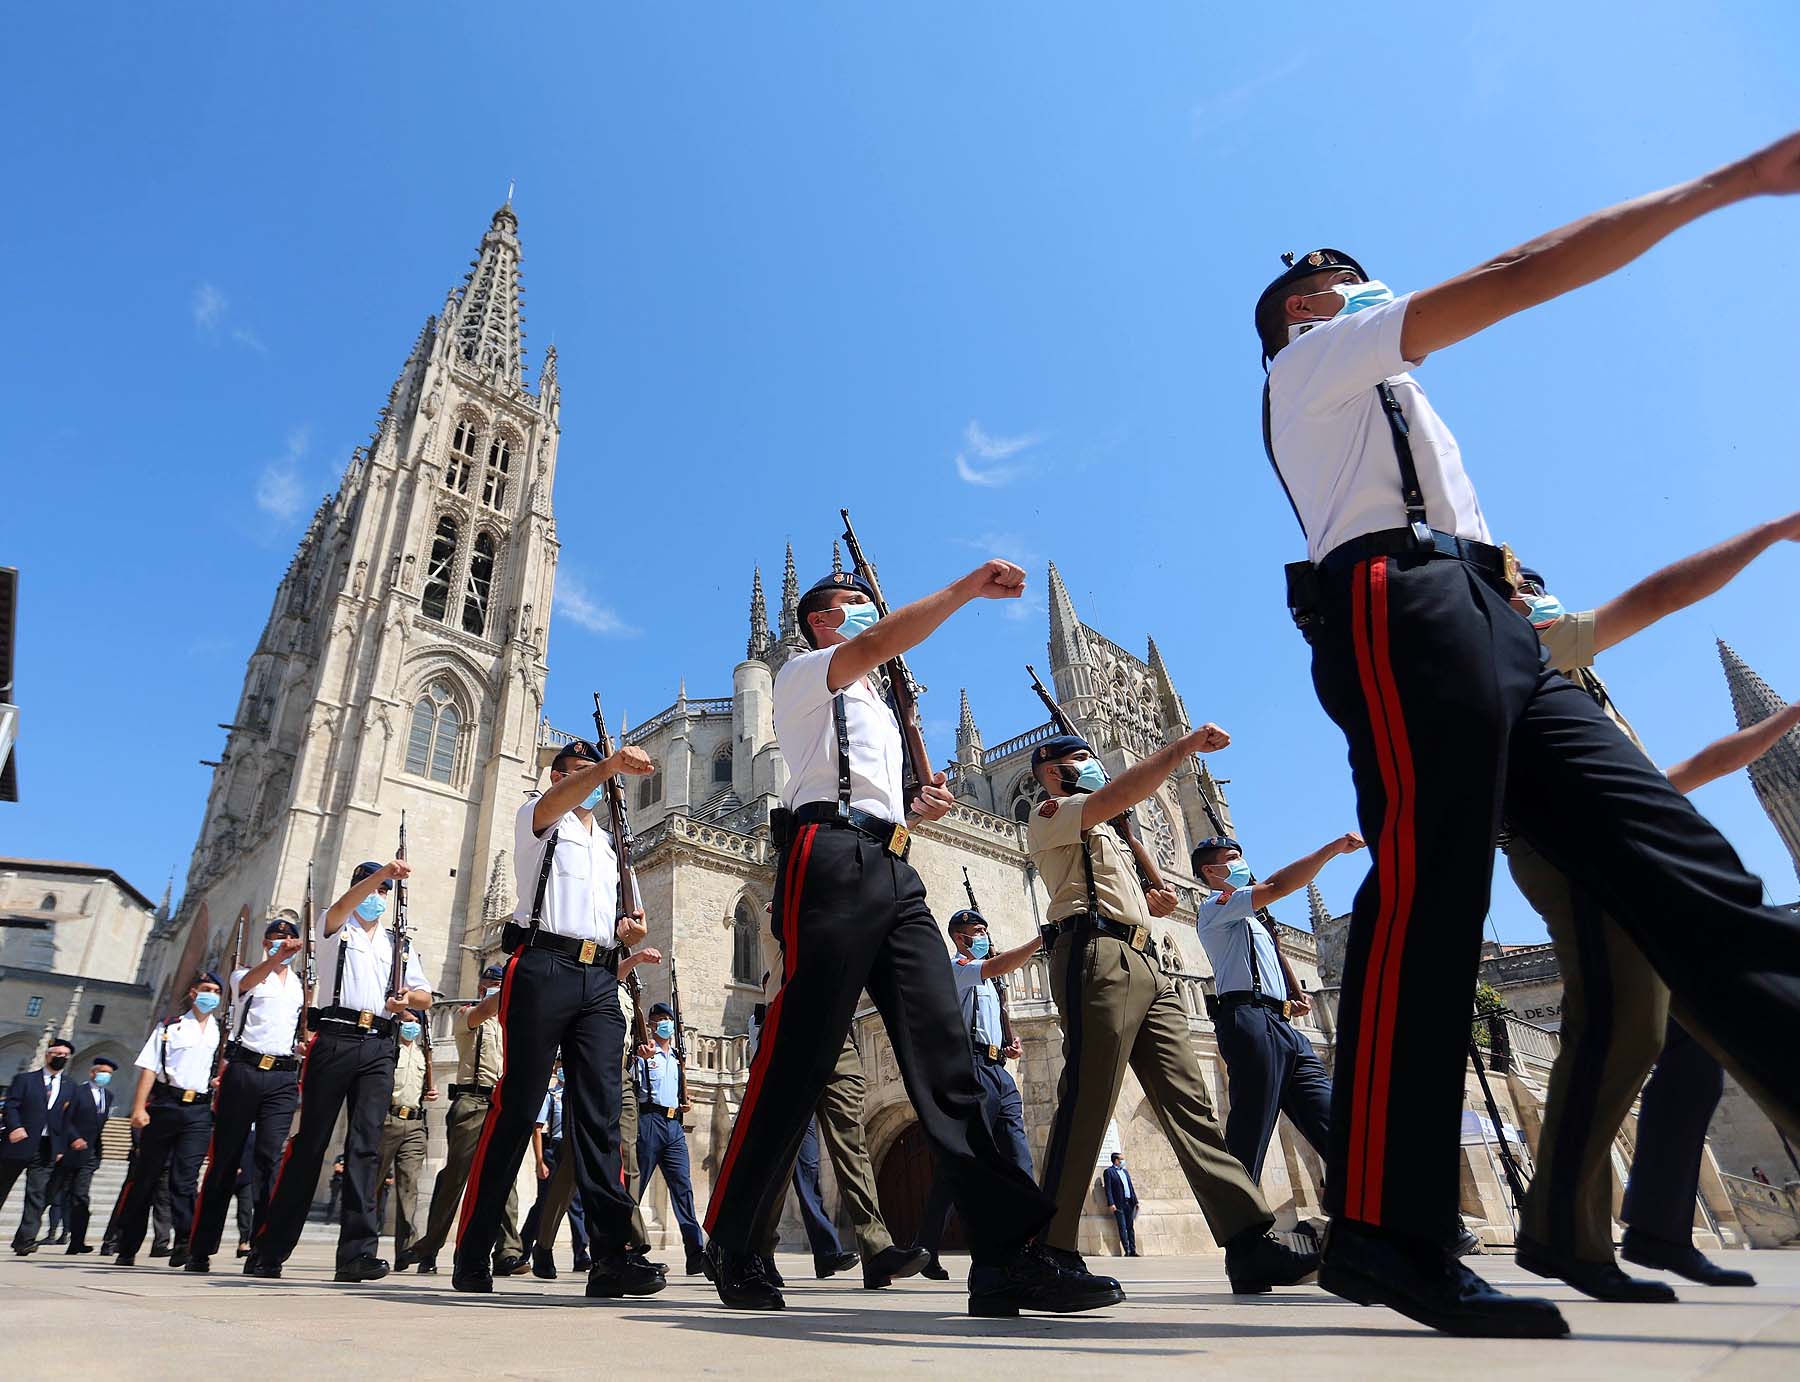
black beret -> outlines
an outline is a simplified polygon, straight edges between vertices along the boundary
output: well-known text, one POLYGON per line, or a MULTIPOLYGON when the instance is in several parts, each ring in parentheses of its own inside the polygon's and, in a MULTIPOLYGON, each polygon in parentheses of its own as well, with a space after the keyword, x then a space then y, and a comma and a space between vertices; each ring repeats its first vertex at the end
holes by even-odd
POLYGON ((117 1061, 112 1058, 105 1056, 97 1056, 91 1060, 91 1065, 115 1070, 119 1067, 117 1061))
POLYGON ((1261 337, 1261 321, 1265 305, 1271 298, 1283 294, 1290 285, 1303 278, 1332 269, 1345 268, 1352 270, 1367 282, 1369 275, 1355 259, 1343 251, 1322 247, 1299 257, 1284 254, 1282 258, 1289 266, 1267 285, 1258 298, 1253 318, 1261 337))
POLYGON ((569 741, 560 748, 552 761, 552 768, 559 768, 567 760, 576 759, 593 763, 603 762, 603 757, 595 745, 584 739, 576 738, 569 741))
POLYGON ((857 572, 836 571, 815 582, 805 593, 804 598, 824 591, 860 591, 872 601, 876 596, 872 586, 857 572))
POLYGON ((285 931, 289 936, 297 938, 300 934, 297 924, 286 918, 278 917, 271 920, 265 928, 265 939, 279 931, 285 931))
POLYGON ((658 1014, 664 1014, 673 1020, 674 1014, 672 1008, 666 1003, 658 1002, 653 1004, 649 1011, 650 1015, 654 1017, 658 1014))
POLYGON ((1548 587, 1544 577, 1540 572, 1533 568, 1521 566, 1519 574, 1522 584, 1534 588, 1539 594, 1547 592, 1548 587))
POLYGON ((954 930, 969 926, 978 925, 986 926, 988 924, 983 916, 977 911, 971 908, 964 908, 957 911, 951 915, 947 924, 947 930, 954 930))
POLYGON ((194 987, 210 982, 223 990, 224 986, 217 974, 209 970, 202 970, 197 973, 194 980, 194 987))
POLYGON ((1046 762, 1066 756, 1076 751, 1085 749, 1091 752, 1091 745, 1084 739, 1077 735, 1069 734, 1059 734, 1043 741, 1034 748, 1031 762, 1034 769, 1046 762))
POLYGON ((351 878, 351 887, 363 881, 373 874, 379 872, 384 866, 380 861, 363 861, 354 868, 351 878))
POLYGON ((1217 848, 1230 849, 1238 849, 1241 853, 1241 845, 1236 839, 1223 835, 1218 835, 1205 838, 1197 841, 1193 848, 1195 852, 1202 850, 1208 850, 1217 848))
POLYGON ((52 1037, 47 1044, 46 1050, 53 1047, 62 1047, 72 1052, 75 1048, 71 1040, 61 1037, 52 1037))
POLYGON ((503 980, 506 971, 502 964, 495 963, 487 966, 482 972, 482 978, 494 980, 503 980))

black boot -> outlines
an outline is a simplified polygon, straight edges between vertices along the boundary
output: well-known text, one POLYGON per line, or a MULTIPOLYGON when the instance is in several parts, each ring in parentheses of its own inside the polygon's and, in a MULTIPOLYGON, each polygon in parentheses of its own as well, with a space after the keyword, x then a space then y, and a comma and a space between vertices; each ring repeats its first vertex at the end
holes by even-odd
POLYGON ((951 1275, 942 1265, 936 1254, 931 1254, 925 1266, 921 1268, 919 1274, 927 1279, 938 1281, 947 1281, 951 1275))
POLYGON ((1753 1287, 1756 1283, 1754 1276, 1746 1271, 1721 1267, 1709 1259, 1689 1242, 1681 1243, 1654 1237, 1627 1227, 1619 1254, 1636 1265, 1670 1271, 1699 1284, 1717 1287, 1753 1287))
POLYGON ((703 1270, 704 1250, 697 1246, 689 1246, 686 1250, 684 1267, 686 1276, 701 1275, 703 1270))
POLYGON ((1069 1313, 1108 1307, 1124 1300, 1124 1294, 1116 1283, 1081 1272, 1068 1271, 1059 1266, 1048 1250, 1030 1243, 1001 1265, 979 1264, 970 1272, 968 1313, 972 1316, 1012 1318, 1023 1310, 1069 1313))
POLYGON ((559 1276, 554 1260, 553 1250, 536 1246, 531 1253, 531 1270, 533 1275, 542 1280, 555 1280, 559 1276))
POLYGON ((494 1278, 491 1272, 483 1266, 471 1269, 453 1268, 452 1279, 452 1288, 458 1292, 482 1294, 494 1293, 494 1278))
POLYGON ((1274 1287, 1298 1284, 1319 1269, 1319 1252, 1309 1236, 1251 1229, 1239 1234, 1225 1245, 1225 1265, 1233 1294, 1254 1294, 1266 1292, 1274 1287))
POLYGON ((1339 1219, 1331 1226, 1319 1274, 1320 1287, 1360 1305, 1385 1305, 1412 1319, 1442 1332, 1465 1337, 1551 1338, 1567 1336, 1568 1325, 1552 1302, 1539 1298, 1509 1296, 1498 1291, 1445 1252, 1445 1244, 1405 1238, 1339 1219))
POLYGON ((169 1254, 168 1265, 173 1268, 179 1269, 184 1267, 189 1259, 190 1255, 185 1245, 176 1245, 169 1254))
POLYGON ((1088 1276, 1105 1285, 1123 1292, 1120 1283, 1112 1277, 1091 1273, 1083 1257, 1076 1251, 1057 1248, 1044 1244, 1044 1250, 1061 1270, 1083 1276, 1088 1276))
POLYGON ((816 1278, 822 1280, 848 1270, 857 1265, 858 1257, 854 1252, 842 1251, 836 1254, 814 1255, 816 1278))
POLYGON ((191 1273, 204 1274, 210 1273, 210 1256, 195 1254, 188 1257, 184 1265, 184 1270, 191 1273))
POLYGON ((254 1249, 249 1256, 244 1259, 242 1271, 243 1275, 261 1279, 279 1279, 282 1274, 282 1265, 278 1263, 265 1262, 254 1249))
POLYGON ((706 1249, 704 1254, 707 1277, 712 1280, 722 1302, 730 1308, 752 1310, 780 1310, 786 1305, 780 1291, 766 1276, 761 1258, 754 1254, 739 1256, 725 1252, 716 1238, 706 1249))
POLYGON ((926 1249, 914 1247, 904 1248, 891 1244, 864 1264, 864 1285, 866 1289, 883 1289, 895 1280, 917 1274, 931 1258, 926 1249))
POLYGON ((390 1262, 370 1254, 363 1254, 338 1266, 334 1275, 334 1282, 364 1282, 382 1279, 390 1272, 390 1262))
POLYGON ((420 1258, 417 1264, 416 1271, 417 1275, 438 1275, 438 1268, 436 1255, 420 1258))
POLYGON ((667 1281, 640 1253, 622 1252, 599 1258, 589 1271, 585 1294, 590 1298, 618 1298, 626 1296, 646 1296, 662 1291, 667 1281))
POLYGON ((1626 1274, 1610 1259, 1604 1262, 1586 1261, 1553 1252, 1546 1246, 1521 1234, 1516 1238, 1515 1259, 1520 1267, 1542 1277, 1561 1279, 1585 1294, 1601 1301, 1643 1303, 1673 1303, 1678 1299, 1675 1291, 1664 1282, 1632 1277, 1626 1274))

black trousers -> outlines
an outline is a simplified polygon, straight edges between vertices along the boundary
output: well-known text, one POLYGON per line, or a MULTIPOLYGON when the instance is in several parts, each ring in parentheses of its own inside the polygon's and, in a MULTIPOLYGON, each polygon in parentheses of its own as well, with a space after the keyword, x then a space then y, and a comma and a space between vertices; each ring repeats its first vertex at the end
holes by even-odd
POLYGON ((1706 1135, 1724 1088, 1721 1065, 1676 1020, 1669 1021, 1664 1047, 1641 1095, 1635 1151, 1620 1217, 1628 1228, 1661 1240, 1690 1243, 1706 1135))
POLYGON ((29 1159, 7 1159, 0 1162, 0 1205, 9 1197, 13 1184, 23 1175, 25 1183, 20 1220, 13 1239, 14 1251, 30 1251, 35 1244, 48 1198, 49 1185, 55 1166, 50 1136, 46 1135, 40 1138, 29 1159))
MULTIPOLYGON (((1035 1174, 1023 1124, 1022 1099, 1015 1082, 1003 1063, 993 1063, 975 1057, 974 1070, 982 1095, 983 1111, 1001 1154, 1029 1176, 1035 1174)), ((940 1167, 934 1163, 934 1173, 921 1221, 917 1244, 936 1256, 941 1245, 951 1201, 950 1183, 940 1167)))
POLYGON ((784 951, 785 981, 767 1015, 743 1101, 711 1192, 706 1230, 725 1250, 742 1255, 756 1249, 756 1228, 773 1209, 820 1095, 837 1064, 861 991, 866 987, 883 1018, 912 1104, 948 1179, 977 1264, 1009 1256, 1047 1223, 1054 1206, 1023 1171, 1000 1152, 985 1115, 941 931, 930 913, 921 879, 910 865, 855 831, 811 825, 802 827, 778 858, 773 923, 784 951))
POLYGON ((301 1071, 298 1086, 301 1125, 277 1167, 264 1218, 253 1239, 253 1254, 266 1264, 283 1264, 295 1249, 305 1223, 340 1109, 347 1114, 340 1228, 335 1262, 340 1266, 364 1255, 374 1255, 379 1244, 379 1224, 376 1214, 376 1174, 380 1135, 391 1095, 396 1054, 394 1040, 346 1025, 323 1021, 301 1071))
POLYGON ((84 1152, 67 1152, 53 1170, 48 1194, 52 1202, 61 1201, 65 1218, 64 1223, 71 1245, 86 1245, 86 1233, 91 1215, 90 1204, 91 1183, 99 1162, 98 1150, 91 1148, 84 1152))
POLYGON ((1226 1145, 1259 1183, 1277 1117, 1284 1112, 1311 1146, 1323 1156, 1328 1153, 1332 1087, 1331 1076, 1308 1039, 1277 1014, 1259 1005, 1235 1004, 1222 1010, 1215 1029, 1219 1050, 1226 1064, 1230 1105, 1224 1128, 1226 1145))
POLYGON ((194 1214, 195 1195, 212 1123, 210 1101, 203 1095, 187 1105, 160 1093, 165 1086, 154 1086, 148 1101, 149 1124, 140 1130, 137 1158, 121 1196, 115 1237, 117 1252, 122 1256, 134 1256, 144 1240, 158 1179, 167 1168, 175 1250, 186 1248, 194 1214))
POLYGON ((201 1189, 190 1238, 190 1249, 195 1255, 210 1256, 218 1251, 228 1210, 238 1191, 238 1173, 248 1153, 257 1213, 267 1214, 267 1200, 299 1101, 299 1080, 297 1071, 262 1070, 241 1061, 227 1060, 223 1069, 209 1151, 209 1165, 201 1189))
POLYGON ((1321 702, 1346 736, 1371 870, 1356 897, 1341 998, 1326 1193, 1330 1213, 1396 1233, 1431 1240, 1457 1204, 1460 1115, 1473 991, 1500 814, 1623 925, 1683 1006, 1696 1037, 1728 1064, 1782 1127, 1800 1131, 1800 1086, 1785 1050, 1800 1037, 1800 918, 1762 904, 1762 887, 1719 834, 1580 689, 1547 667, 1533 630, 1475 569, 1457 560, 1370 558, 1332 582, 1313 647, 1313 679, 1321 702))
POLYGON ((505 968, 499 1014, 505 1038, 505 1070, 492 1098, 470 1173, 470 1190, 465 1194, 455 1256, 458 1271, 485 1270, 499 1235, 501 1217, 545 1095, 557 1050, 561 1050, 565 1079, 563 1153, 574 1157, 576 1183, 586 1215, 586 1227, 595 1259, 615 1254, 634 1239, 631 1223, 634 1205, 624 1185, 619 1128, 625 1021, 618 1004, 616 975, 607 969, 526 945, 515 951, 505 968))

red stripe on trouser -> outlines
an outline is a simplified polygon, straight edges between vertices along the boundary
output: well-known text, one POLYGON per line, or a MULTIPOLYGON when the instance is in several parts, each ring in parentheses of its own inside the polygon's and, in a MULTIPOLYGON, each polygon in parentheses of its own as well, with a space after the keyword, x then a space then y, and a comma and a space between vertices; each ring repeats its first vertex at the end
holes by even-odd
POLYGON ((797 920, 807 861, 819 826, 806 826, 789 849, 788 869, 782 887, 782 912, 787 932, 782 936, 784 961, 783 985, 769 1009, 760 1037, 745 1096, 736 1120, 721 1169, 711 1192, 704 1227, 709 1238, 714 1233, 717 1215, 725 1200, 729 1181, 749 1129, 775 1048, 780 1019, 797 965, 797 920))
MULTIPOLYGON (((274 1204, 297 1141, 297 1130, 291 1124, 289 1138, 284 1148, 283 1153, 265 1203, 272 1208, 274 1204)), ((309 1071, 312 1054, 316 1047, 318 1036, 316 1032, 313 1041, 306 1046, 305 1058, 301 1061, 299 1078, 297 1082, 297 1123, 303 1125, 306 1110, 304 1104, 304 1085, 309 1071)), ((265 1213, 264 1221, 255 1230, 254 1241, 260 1243, 268 1229, 270 1216, 265 1213)))
POLYGON ((502 1053, 502 1077, 496 1084, 490 1099, 489 1109, 466 1182, 457 1231, 458 1246, 467 1229, 479 1192, 486 1152, 501 1109, 505 1075, 511 1068, 507 1052, 507 1021, 513 989, 514 970, 528 948, 522 945, 514 951, 503 974, 501 998, 499 1007, 502 1053))

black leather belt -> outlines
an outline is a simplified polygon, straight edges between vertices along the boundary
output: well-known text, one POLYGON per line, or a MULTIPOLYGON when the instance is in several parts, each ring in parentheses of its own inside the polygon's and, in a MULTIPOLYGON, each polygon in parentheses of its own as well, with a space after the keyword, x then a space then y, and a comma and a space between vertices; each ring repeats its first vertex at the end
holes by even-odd
MULTIPOLYGON (((906 859, 910 848, 910 830, 903 824, 897 824, 856 808, 848 808, 847 816, 840 813, 838 805, 828 802, 809 802, 789 812, 789 818, 795 825, 812 824, 833 828, 852 829, 870 839, 898 858, 906 859)), ((786 840, 777 840, 778 844, 785 845, 786 840)))
POLYGON ((541 928, 535 929, 510 921, 503 930, 502 949, 509 954, 521 948, 537 949, 573 959, 584 965, 598 965, 615 973, 624 956, 624 949, 618 945, 602 946, 597 940, 583 940, 550 932, 541 928))
POLYGON ((1378 556, 1444 558, 1462 560, 1510 594, 1518 586, 1519 566, 1509 547, 1498 547, 1433 529, 1425 529, 1422 536, 1415 528, 1407 527, 1379 531, 1351 539, 1333 549, 1316 565, 1323 573, 1335 579, 1342 579, 1360 562, 1378 556))
POLYGON ((296 1071, 299 1066, 299 1059, 294 1055, 278 1056, 256 1051, 235 1041, 227 1044, 226 1059, 232 1062, 250 1065, 259 1070, 296 1071))
POLYGON ((322 1031, 329 1030, 340 1034, 373 1035, 391 1038, 394 1028, 392 1020, 371 1011, 338 1006, 318 1008, 316 1017, 322 1031))
POLYGON ((652 1106, 646 1111, 652 1114, 659 1115, 670 1121, 678 1121, 680 1117, 680 1112, 679 1108, 663 1106, 652 1106))
POLYGON ((476 1097, 486 1099, 491 1098, 495 1086, 475 1084, 461 1084, 451 1083, 450 1088, 450 1096, 452 1100, 465 1096, 476 1097))
POLYGON ((1126 924, 1085 913, 1076 913, 1054 923, 1060 932, 1094 932, 1120 940, 1135 951, 1146 952, 1151 948, 1152 940, 1151 928, 1146 924, 1126 924))
POLYGON ((1272 1012, 1284 1020, 1292 1020, 1292 1001, 1249 991, 1233 991, 1217 995, 1217 1003, 1222 1008, 1231 1008, 1243 1006, 1259 1006, 1272 1012))
POLYGON ((185 1105, 205 1102, 210 1098, 208 1090, 191 1090, 159 1082, 151 1090, 152 1100, 156 1102, 185 1105))
POLYGON ((989 1065, 1003 1065, 1005 1059, 1000 1046, 989 1044, 976 1044, 974 1048, 974 1053, 977 1059, 989 1065))
POLYGON ((388 1117, 404 1121, 419 1121, 424 1119, 427 1111, 421 1106, 410 1106, 389 1104, 388 1117))

